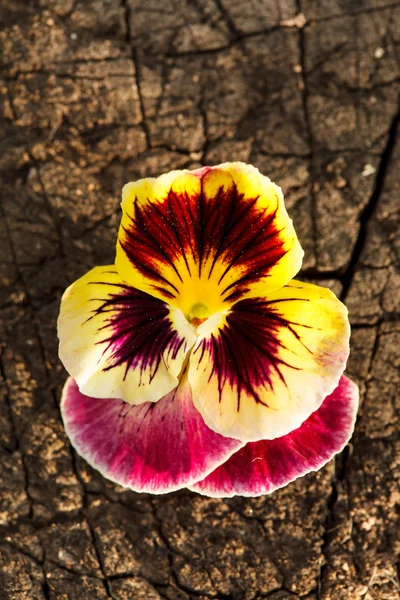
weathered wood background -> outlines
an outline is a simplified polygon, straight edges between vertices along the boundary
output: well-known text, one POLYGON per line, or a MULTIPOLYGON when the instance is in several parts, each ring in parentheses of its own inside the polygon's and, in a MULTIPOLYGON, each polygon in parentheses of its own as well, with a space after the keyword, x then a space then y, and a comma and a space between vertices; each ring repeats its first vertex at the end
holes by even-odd
POLYGON ((72 599, 155 599, 392 600, 400 598, 398 573, 400 476, 399 413, 399 257, 400 137, 400 2, 380 0, 121 0, 2 0, 2 56, 0 166, 1 188, 1 427, 0 596, 2 600, 72 599), (253 499, 209 500, 187 491, 159 497, 135 494, 105 481, 74 454, 63 431, 58 406, 65 373, 58 360, 55 324, 61 295, 66 286, 92 267, 113 262, 121 188, 126 181, 168 170, 218 163, 229 159, 252 162, 282 186, 305 252, 304 277, 333 288, 348 304, 353 325, 352 352, 348 372, 361 385, 362 401, 355 436, 343 455, 316 474, 311 474, 268 497, 253 499))

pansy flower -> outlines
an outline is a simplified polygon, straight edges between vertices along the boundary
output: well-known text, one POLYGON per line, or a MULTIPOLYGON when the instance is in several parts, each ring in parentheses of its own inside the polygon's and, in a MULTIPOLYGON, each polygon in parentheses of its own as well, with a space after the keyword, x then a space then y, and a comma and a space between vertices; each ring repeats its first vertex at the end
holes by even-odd
POLYGON ((66 431, 77 452, 109 479, 138 492, 164 493, 186 487, 210 497, 253 496, 268 493, 311 471, 317 470, 344 448, 353 430, 358 402, 358 387, 343 375, 349 350, 349 325, 346 307, 328 289, 293 279, 301 267, 303 252, 285 208, 281 189, 253 167, 239 162, 191 171, 178 171, 128 184, 123 188, 122 219, 118 235, 115 264, 92 269, 68 288, 63 297, 59 320, 60 356, 70 376, 64 388, 61 407, 66 431))

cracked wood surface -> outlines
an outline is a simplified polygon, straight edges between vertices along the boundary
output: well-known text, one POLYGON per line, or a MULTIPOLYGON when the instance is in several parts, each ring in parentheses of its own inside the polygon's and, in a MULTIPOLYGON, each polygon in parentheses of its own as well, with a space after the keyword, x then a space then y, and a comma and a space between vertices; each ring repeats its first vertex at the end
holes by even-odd
POLYGON ((273 600, 392 600, 400 598, 399 578, 399 359, 400 331, 399 317, 400 75, 400 3, 381 0, 164 0, 36 0, 32 2, 4 0, 0 9, 2 58, 1 175, 1 353, 0 600, 100 599, 186 600, 190 599, 273 600), (55 323, 64 287, 95 265, 113 262, 121 186, 137 177, 227 160, 251 161, 282 186, 306 255, 303 277, 330 287, 348 304, 353 330, 349 373, 361 386, 362 400, 355 435, 344 453, 322 469, 265 498, 213 500, 185 491, 158 497, 134 494, 104 480, 71 450, 62 427, 58 405, 65 374, 58 360, 55 323))

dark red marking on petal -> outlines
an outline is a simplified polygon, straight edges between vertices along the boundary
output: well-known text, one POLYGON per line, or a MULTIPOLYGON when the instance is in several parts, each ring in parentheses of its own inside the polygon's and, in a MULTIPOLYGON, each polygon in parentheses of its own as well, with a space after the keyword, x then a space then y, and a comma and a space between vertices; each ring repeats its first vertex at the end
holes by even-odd
POLYGON ((218 332, 202 339, 193 354, 199 353, 198 362, 198 368, 202 368, 202 360, 206 355, 213 365, 209 378, 217 377, 220 400, 224 386, 228 385, 237 391, 237 410, 240 410, 240 397, 243 392, 254 399, 256 403, 266 405, 257 391, 261 388, 268 388, 273 390, 274 385, 273 381, 276 374, 285 386, 285 378, 282 372, 282 367, 288 367, 294 370, 300 370, 295 364, 290 364, 280 356, 280 350, 287 349, 279 337, 279 332, 282 328, 289 329, 295 338, 301 342, 308 352, 312 352, 304 344, 293 326, 297 325, 275 311, 264 301, 260 299, 247 299, 237 302, 226 317, 226 323, 218 332))
POLYGON ((270 493, 311 471, 318 470, 346 445, 353 431, 358 403, 358 393, 357 386, 343 375, 338 386, 324 401, 320 407, 297 429, 280 438, 249 443, 202 481, 192 487, 195 491, 217 497, 227 497, 235 495, 254 496, 270 493))
MULTIPOLYGON (((241 246, 231 259, 219 280, 219 284, 221 282, 228 272, 242 256, 245 252, 251 251, 253 259, 257 257, 255 250, 255 248, 259 243, 261 236, 264 243, 283 231, 274 228, 268 236, 263 235, 268 227, 269 228, 277 213, 277 207, 272 214, 258 231, 248 240, 246 244, 241 246)), ((251 221, 241 233, 242 237, 251 227, 254 232, 254 223, 251 221)), ((258 252, 258 254, 265 258, 265 248, 264 248, 258 252)), ((256 205, 257 197, 251 205, 252 206, 256 205)), ((240 216, 236 220, 235 225, 239 222, 240 216)), ((228 289, 232 286, 228 286, 228 289)))
POLYGON ((106 371, 121 365, 125 365, 125 378, 129 369, 139 368, 142 375, 148 368, 150 370, 149 381, 151 382, 164 355, 171 355, 174 360, 179 351, 186 342, 174 329, 169 318, 169 308, 164 302, 141 291, 122 284, 113 284, 105 283, 106 287, 111 285, 121 289, 119 293, 112 294, 105 298, 92 299, 102 303, 95 309, 90 319, 94 319, 98 316, 110 312, 110 317, 97 329, 104 332, 104 337, 96 344, 107 344, 102 354, 111 353, 111 363, 102 370, 106 371))
POLYGON ((177 388, 156 402, 132 406, 118 399, 100 399, 87 396, 80 392, 75 381, 70 378, 64 388, 61 408, 66 431, 73 445, 79 454, 106 477, 122 485, 141 492, 164 493, 189 485, 204 477, 227 459, 244 444, 239 441, 219 435, 208 428, 193 403, 189 387, 177 388))
POLYGON ((237 267, 241 276, 222 291, 222 296, 230 291, 229 300, 239 300, 252 283, 268 275, 269 271, 286 254, 284 232, 277 224, 278 200, 268 209, 258 206, 258 197, 245 197, 232 182, 231 188, 220 187, 213 197, 206 197, 202 187, 199 194, 172 191, 164 198, 147 203, 134 202, 130 213, 130 224, 124 228, 125 235, 120 244, 132 264, 144 277, 148 278, 161 290, 166 286, 170 294, 178 294, 176 286, 165 277, 165 269, 171 268, 181 283, 185 277, 185 273, 181 272, 183 261, 190 277, 189 256, 198 267, 198 274, 211 278, 218 260, 223 262, 224 273, 219 277, 219 285, 231 269, 237 267), (205 274, 203 270, 207 263, 208 270, 205 274))
POLYGON ((201 275, 203 258, 205 241, 204 242, 205 230, 205 225, 204 218, 205 211, 204 194, 202 189, 198 197, 198 233, 198 266, 199 278, 201 275))
MULTIPOLYGON (((236 215, 236 219, 233 219, 234 215, 239 211, 236 210, 237 198, 237 194, 232 200, 230 210, 228 215, 225 221, 225 225, 220 237, 219 243, 209 272, 209 277, 211 277, 212 272, 218 259, 220 258, 224 248, 224 243, 227 237, 230 230, 234 228, 241 218, 243 218, 245 214, 250 212, 255 207, 258 197, 247 201, 247 204, 243 202, 243 209, 241 213, 236 215)), ((220 208, 220 202, 217 205, 218 212, 220 208)))

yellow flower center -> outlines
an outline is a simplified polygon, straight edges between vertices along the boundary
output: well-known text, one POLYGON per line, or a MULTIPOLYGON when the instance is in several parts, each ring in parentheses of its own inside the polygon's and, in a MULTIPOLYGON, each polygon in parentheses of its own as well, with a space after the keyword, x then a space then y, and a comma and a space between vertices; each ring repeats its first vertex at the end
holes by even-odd
MULTIPOLYGON (((212 273, 210 274, 211 265, 206 262, 201 275, 195 272, 198 267, 193 262, 188 260, 190 267, 190 273, 180 267, 181 280, 174 280, 174 285, 178 292, 176 299, 170 302, 180 308, 189 322, 198 321, 202 322, 218 312, 228 309, 232 303, 224 301, 224 290, 230 284, 229 274, 219 281, 224 271, 219 264, 215 266, 212 273)), ((228 291, 225 295, 230 295, 228 291)))
POLYGON ((193 306, 190 314, 191 318, 203 319, 208 317, 209 313, 208 309, 206 305, 202 303, 198 303, 193 306))

